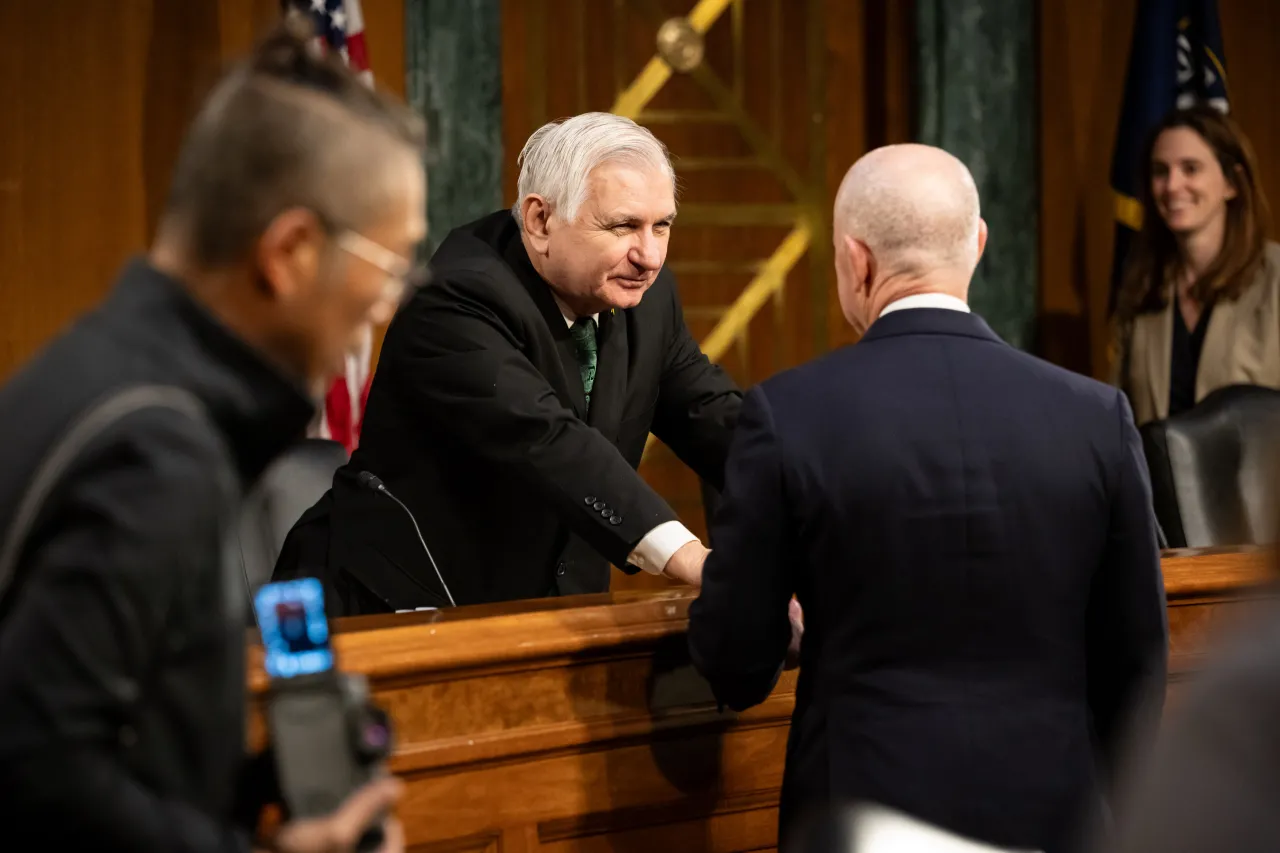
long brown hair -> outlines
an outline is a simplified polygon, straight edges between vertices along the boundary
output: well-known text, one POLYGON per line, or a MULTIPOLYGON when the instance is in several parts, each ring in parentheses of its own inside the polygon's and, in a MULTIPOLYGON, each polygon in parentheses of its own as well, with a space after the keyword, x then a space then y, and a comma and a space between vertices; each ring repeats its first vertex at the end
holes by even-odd
POLYGON ((1142 209, 1142 226, 1130 249, 1117 308, 1121 320, 1132 320, 1137 314, 1165 309, 1168 303, 1169 284, 1177 273, 1180 262, 1176 238, 1158 212, 1152 193, 1154 147, 1161 134, 1173 128, 1187 128, 1197 133, 1213 151, 1226 179, 1237 192, 1227 203, 1224 242, 1217 258, 1191 286, 1190 296, 1205 306, 1219 299, 1234 300, 1252 283, 1254 274, 1263 260, 1270 220, 1268 201, 1258 181, 1257 163, 1251 144, 1233 120, 1209 106, 1197 106, 1169 113, 1151 133, 1144 147, 1138 191, 1142 209))

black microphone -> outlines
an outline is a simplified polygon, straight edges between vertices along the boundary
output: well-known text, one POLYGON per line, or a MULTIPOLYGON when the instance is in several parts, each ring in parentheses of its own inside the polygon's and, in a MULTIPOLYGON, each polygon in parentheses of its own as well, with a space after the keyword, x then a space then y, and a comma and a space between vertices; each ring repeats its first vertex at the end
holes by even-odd
POLYGON ((377 491, 387 491, 385 485, 380 478, 368 471, 361 471, 358 476, 358 481, 361 486, 367 488, 377 491))
POLYGON ((363 487, 385 495, 399 505, 411 520, 420 543, 432 566, 451 605, 457 607, 456 603, 425 541, 415 517, 409 508, 388 489, 380 478, 368 471, 361 471, 357 478, 358 483, 363 487))

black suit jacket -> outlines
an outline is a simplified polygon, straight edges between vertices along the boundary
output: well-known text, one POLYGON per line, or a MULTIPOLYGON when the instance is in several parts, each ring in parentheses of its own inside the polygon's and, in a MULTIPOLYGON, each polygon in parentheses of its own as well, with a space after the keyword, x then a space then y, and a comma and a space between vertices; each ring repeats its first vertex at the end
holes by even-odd
POLYGON ((387 497, 358 486, 357 474, 372 471, 411 510, 458 605, 608 590, 610 562, 621 567, 644 534, 677 515, 636 473, 647 436, 652 430, 703 478, 718 486, 742 395, 730 379, 704 356, 685 326, 674 278, 664 269, 638 307, 599 315, 598 365, 588 413, 568 327, 547 286, 531 266, 512 215, 505 210, 451 232, 433 258, 434 280, 402 308, 388 330, 369 397, 360 446, 319 505, 302 517, 281 554, 276 576, 324 573, 339 615, 447 603, 408 516, 387 497))
POLYGON ((1085 806, 1098 807, 1095 746, 1108 750, 1139 684, 1162 680, 1167 641, 1165 601, 1142 447, 1124 397, 1110 387, 1049 365, 1003 344, 975 314, 921 307, 886 314, 858 344, 767 381, 747 394, 729 458, 722 508, 714 520, 702 591, 690 611, 689 639, 693 660, 722 701, 738 709, 761 702, 772 688, 790 638, 787 603, 795 593, 806 612, 800 675, 784 781, 783 832, 802 806, 849 800, 872 800, 971 838, 1006 847, 1062 850, 1085 806))

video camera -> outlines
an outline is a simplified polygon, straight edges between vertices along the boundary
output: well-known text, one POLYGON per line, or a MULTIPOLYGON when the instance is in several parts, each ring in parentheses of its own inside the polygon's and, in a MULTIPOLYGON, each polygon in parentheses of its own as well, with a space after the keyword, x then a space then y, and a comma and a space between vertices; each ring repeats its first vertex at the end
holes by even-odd
MULTIPOLYGON (((254 597, 254 609, 264 648, 264 666, 270 682, 266 700, 266 717, 287 818, 296 819, 331 815, 356 789, 385 774, 385 762, 392 749, 392 728, 387 714, 371 702, 366 681, 362 675, 343 673, 336 670, 321 582, 313 577, 262 585, 254 597)), ((375 850, 383 843, 382 819, 364 833, 357 850, 375 850)))

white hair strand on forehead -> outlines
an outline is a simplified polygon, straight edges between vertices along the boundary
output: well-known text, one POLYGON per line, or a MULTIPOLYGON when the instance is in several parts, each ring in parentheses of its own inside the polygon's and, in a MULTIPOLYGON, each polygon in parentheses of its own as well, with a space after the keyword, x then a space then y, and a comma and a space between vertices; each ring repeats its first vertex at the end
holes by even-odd
POLYGON ((517 221, 523 225, 521 206, 528 195, 535 194, 546 198, 554 214, 566 221, 573 221, 586 198, 588 177, 596 167, 609 162, 621 162, 654 168, 668 177, 675 190, 675 173, 666 147, 647 129, 624 117, 609 113, 593 112, 546 124, 530 136, 517 160, 520 167, 517 196, 512 212, 517 221))

